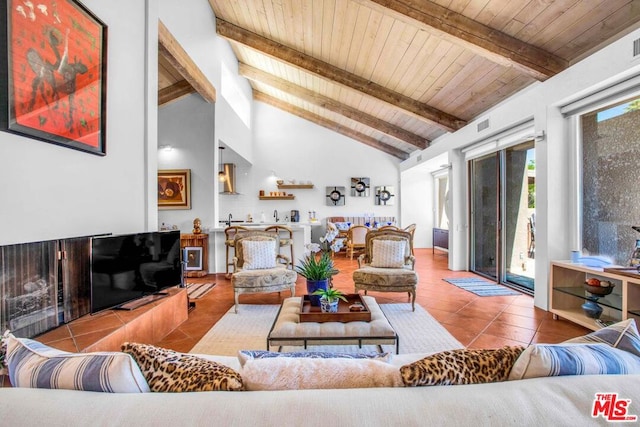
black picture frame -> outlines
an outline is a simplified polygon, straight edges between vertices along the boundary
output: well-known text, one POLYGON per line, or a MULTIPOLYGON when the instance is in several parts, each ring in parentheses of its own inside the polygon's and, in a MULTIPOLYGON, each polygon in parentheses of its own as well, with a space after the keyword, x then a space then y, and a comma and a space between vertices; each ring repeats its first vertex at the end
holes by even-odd
POLYGON ((40 0, 36 3, 19 0, 7 0, 0 10, 0 130, 38 140, 102 156, 106 155, 107 36, 107 26, 78 0, 40 0))

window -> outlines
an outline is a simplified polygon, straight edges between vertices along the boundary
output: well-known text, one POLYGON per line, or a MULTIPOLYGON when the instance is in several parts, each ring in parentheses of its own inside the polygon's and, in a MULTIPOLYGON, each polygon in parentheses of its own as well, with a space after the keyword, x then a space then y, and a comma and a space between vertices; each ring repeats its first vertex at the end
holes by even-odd
POLYGON ((449 217, 448 213, 449 209, 449 184, 448 175, 442 175, 435 178, 436 188, 436 210, 435 223, 437 228, 448 230, 449 228, 449 217))
POLYGON ((630 99, 581 115, 579 124, 581 133, 582 229, 582 246, 585 253, 609 257, 617 264, 626 265, 630 254, 635 246, 635 242, 640 236, 631 226, 640 225, 640 145, 640 99, 630 99))

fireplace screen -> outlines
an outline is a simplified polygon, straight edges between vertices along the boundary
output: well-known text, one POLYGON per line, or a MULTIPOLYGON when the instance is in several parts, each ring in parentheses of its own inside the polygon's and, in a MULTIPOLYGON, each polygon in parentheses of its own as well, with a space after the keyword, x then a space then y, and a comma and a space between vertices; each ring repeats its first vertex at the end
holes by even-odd
POLYGON ((56 261, 58 244, 57 240, 45 242, 0 246, 0 297, 1 301, 0 320, 0 331, 10 330, 13 334, 19 337, 32 337, 48 330, 58 325, 58 265, 56 261))

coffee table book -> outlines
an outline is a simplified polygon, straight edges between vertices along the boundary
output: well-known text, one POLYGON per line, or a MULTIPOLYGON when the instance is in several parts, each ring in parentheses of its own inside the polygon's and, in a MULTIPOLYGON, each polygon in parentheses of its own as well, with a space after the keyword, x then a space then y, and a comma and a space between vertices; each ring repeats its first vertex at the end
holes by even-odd
POLYGON ((371 312, 365 301, 361 298, 360 294, 344 294, 348 302, 339 300, 338 313, 323 313, 319 307, 311 306, 309 296, 305 295, 301 298, 300 317, 300 322, 315 322, 319 323, 326 322, 342 322, 363 321, 367 322, 371 321, 371 312), (350 311, 349 306, 357 302, 361 303, 365 309, 361 311, 350 311))

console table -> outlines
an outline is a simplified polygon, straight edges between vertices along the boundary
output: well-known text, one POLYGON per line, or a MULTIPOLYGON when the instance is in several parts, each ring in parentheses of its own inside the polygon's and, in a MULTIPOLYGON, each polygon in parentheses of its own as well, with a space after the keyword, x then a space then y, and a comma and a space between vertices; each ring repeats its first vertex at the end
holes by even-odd
POLYGON ((433 236, 432 253, 435 253, 435 247, 436 247, 448 250, 449 248, 449 230, 437 228, 433 228, 433 236))
POLYGON ((589 295, 582 286, 588 278, 594 277, 603 280, 610 280, 615 286, 613 292, 605 297, 599 298, 597 302, 603 309, 601 320, 612 322, 633 318, 640 322, 640 278, 628 276, 608 269, 589 267, 564 261, 552 261, 550 267, 549 293, 551 297, 550 302, 550 310, 555 318, 560 317, 593 330, 597 330, 601 327, 594 319, 587 316, 581 307, 587 300, 589 295))

